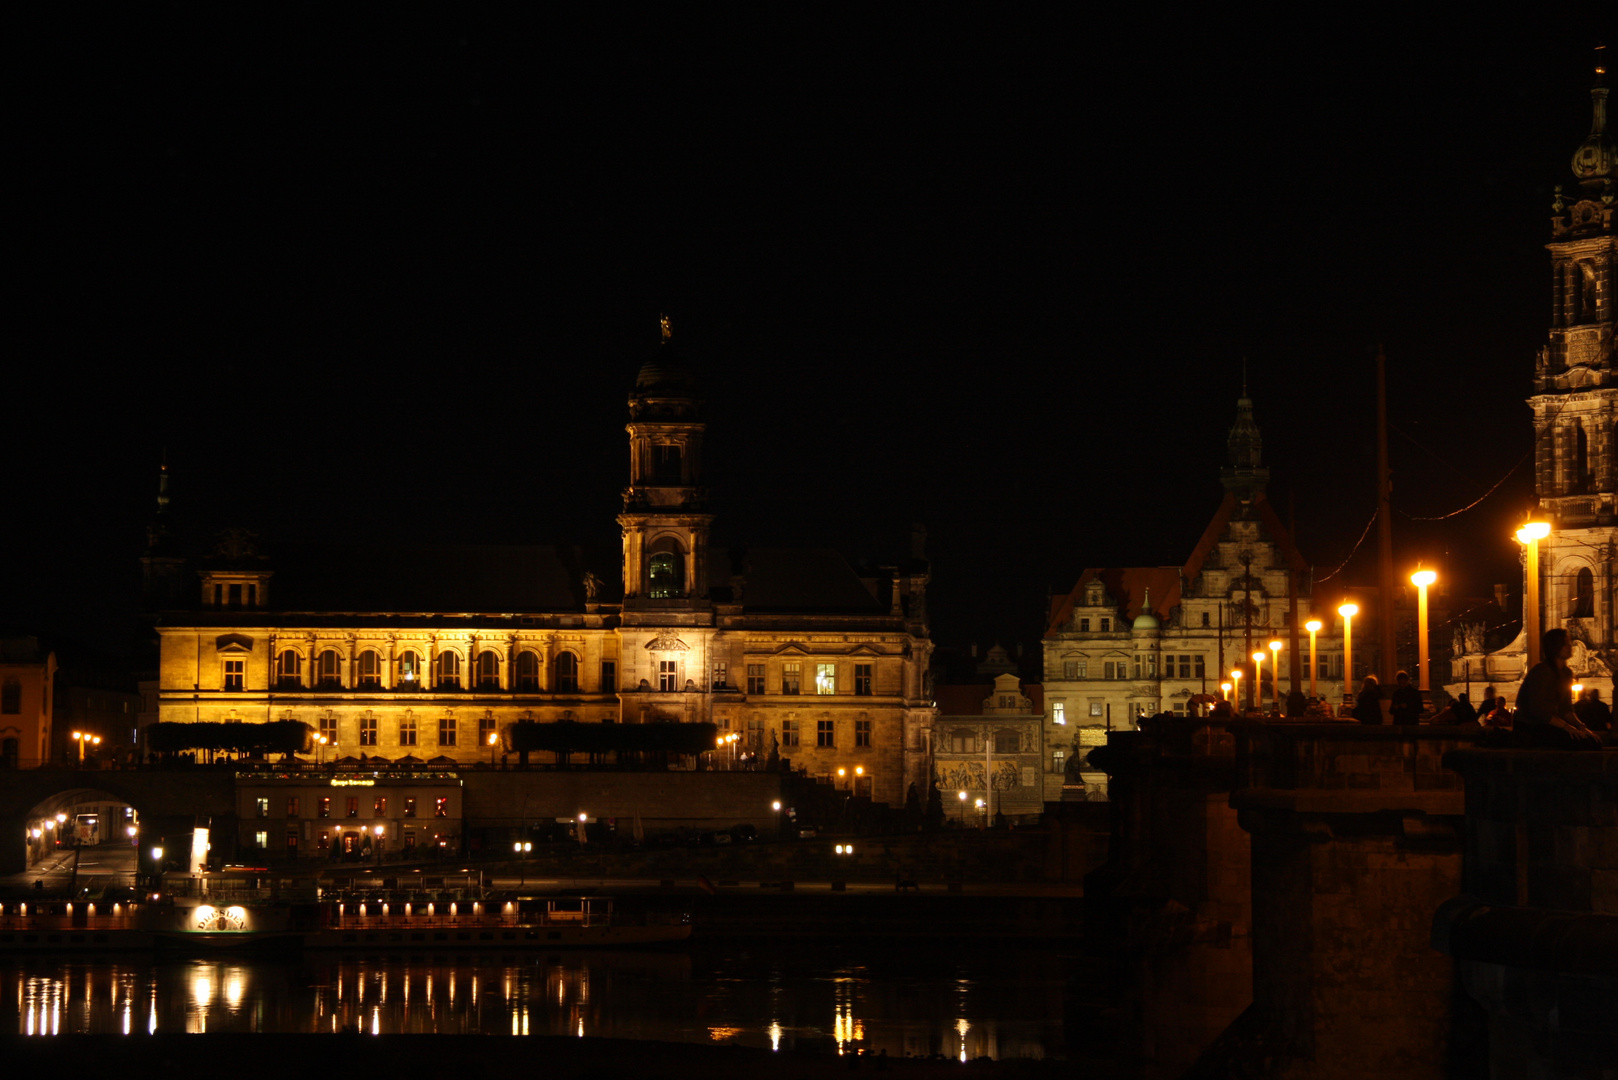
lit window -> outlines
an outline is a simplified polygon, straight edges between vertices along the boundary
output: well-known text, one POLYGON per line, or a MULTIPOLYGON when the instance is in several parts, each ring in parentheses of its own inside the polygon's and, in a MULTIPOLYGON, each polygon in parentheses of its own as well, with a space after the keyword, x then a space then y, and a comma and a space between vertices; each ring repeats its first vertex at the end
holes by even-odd
POLYGON ((438 744, 442 747, 448 747, 457 745, 457 726, 454 717, 440 717, 438 728, 438 744))
POLYGON ((872 696, 874 691, 874 664, 854 664, 854 692, 856 696, 872 696))
POLYGON ((835 748, 835 732, 834 721, 830 719, 817 719, 816 746, 820 748, 835 748))
POLYGON ((831 695, 836 693, 836 665, 832 663, 819 663, 815 665, 816 669, 815 681, 816 693, 820 695, 831 695))
POLYGON ((360 718, 359 723, 359 742, 361 746, 376 747, 378 740, 377 717, 367 715, 360 718))
POLYGON ((1065 716, 1065 702, 1057 701, 1052 703, 1052 717, 1055 724, 1064 725, 1066 721, 1065 716))
POLYGON ((408 650, 401 654, 398 662, 399 676, 400 682, 414 686, 420 681, 420 659, 414 651, 408 650))
POLYGON ((782 695, 796 695, 800 694, 801 676, 801 666, 798 662, 783 663, 782 682, 782 695))
POLYGON ((408 818, 412 818, 416 817, 417 807, 417 801, 415 797, 406 797, 404 800, 404 817, 408 818))
POLYGON ((241 659, 226 659, 224 663, 224 691, 239 692, 244 689, 245 661, 241 659))
POLYGON ((747 677, 746 692, 750 695, 762 695, 766 693, 765 684, 765 664, 747 664, 747 677))
POLYGON ((855 719, 855 748, 869 748, 872 744, 872 726, 873 722, 869 719, 855 719))
POLYGON ((658 661, 658 687, 660 691, 671 692, 678 689, 677 661, 669 660, 658 661))
POLYGON ((724 661, 715 661, 712 666, 712 685, 715 687, 724 687, 728 685, 728 664, 724 661))
POLYGON ((684 555, 676 549, 673 540, 665 540, 658 543, 666 549, 651 553, 648 562, 648 595, 654 599, 674 599, 684 596, 684 555))
POLYGON ((327 797, 322 797, 318 800, 317 809, 318 817, 323 818, 329 818, 331 813, 331 799, 328 795, 327 797))
POLYGON ((1098 718, 1103 716, 1103 701, 1096 699, 1092 699, 1089 703, 1089 715, 1093 718, 1098 718))
POLYGON ((268 843, 268 831, 255 831, 254 835, 255 839, 255 846, 261 849, 267 849, 268 843))
POLYGON ((1055 749, 1052 755, 1052 771, 1056 773, 1063 773, 1065 770, 1066 752, 1061 749, 1055 749))
POLYGON ((417 721, 414 715, 408 711, 400 718, 398 729, 398 742, 401 747, 414 747, 418 745, 418 736, 417 721))
POLYGON ((386 817, 387 805, 387 796, 376 796, 374 800, 374 811, 373 816, 379 818, 386 817))
POLYGON ((255 802, 256 816, 260 818, 267 818, 269 815, 269 798, 257 798, 255 802))
POLYGON ((539 661, 537 655, 531 652, 525 651, 519 654, 517 661, 517 690, 530 692, 538 691, 540 687, 539 670, 539 661))
POLYGON ((557 655, 555 663, 555 691, 559 693, 577 693, 579 689, 578 682, 578 659, 573 653, 564 651, 557 655))
POLYGON ((359 798, 356 796, 349 796, 346 800, 346 816, 349 818, 357 818, 359 815, 359 798))

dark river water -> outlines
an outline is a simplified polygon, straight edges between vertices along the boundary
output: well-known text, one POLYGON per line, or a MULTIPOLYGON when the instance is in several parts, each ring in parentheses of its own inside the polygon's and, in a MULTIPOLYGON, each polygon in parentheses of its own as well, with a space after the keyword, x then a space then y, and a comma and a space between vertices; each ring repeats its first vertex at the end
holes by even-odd
POLYGON ((1033 945, 919 939, 874 947, 867 941, 738 939, 697 941, 673 950, 476 954, 400 957, 315 952, 284 961, 239 957, 162 959, 145 956, 12 955, 0 959, 0 1027, 20 1034, 181 1032, 394 1033, 591 1036, 799 1049, 812 1047, 962 1058, 1064 1058, 1064 991, 1077 972, 1075 957, 1033 945))

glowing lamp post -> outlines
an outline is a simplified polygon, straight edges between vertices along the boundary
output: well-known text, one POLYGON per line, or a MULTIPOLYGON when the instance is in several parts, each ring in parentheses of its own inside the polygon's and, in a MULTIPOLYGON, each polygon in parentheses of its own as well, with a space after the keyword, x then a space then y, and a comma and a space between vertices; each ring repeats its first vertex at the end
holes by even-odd
POLYGON ((1419 688, 1422 693, 1430 692, 1429 628, 1428 611, 1428 588, 1436 579, 1436 573, 1430 570, 1419 570, 1411 576, 1411 581, 1418 587, 1418 640, 1419 688))
POLYGON ((960 821, 964 828, 966 801, 968 797, 966 790, 959 790, 958 795, 961 810, 960 821))
POLYGON ((492 732, 488 735, 487 744, 490 749, 490 763, 492 768, 495 764, 495 758, 496 748, 499 741, 498 733, 492 732))
POLYGON ((1312 699, 1317 696, 1317 681, 1316 677, 1317 669, 1316 636, 1323 624, 1319 619, 1312 619, 1305 623, 1305 628, 1310 636, 1309 668, 1310 672, 1310 695, 1312 699))
POLYGON ((1219 686, 1222 698, 1228 703, 1232 686, 1231 682, 1221 682, 1219 686))
POLYGON ((1262 667, 1265 655, 1263 651, 1256 651, 1251 655, 1255 665, 1254 683, 1250 689, 1250 696, 1261 713, 1262 711, 1262 667))
POLYGON ((1352 620, 1359 610, 1356 604, 1346 602, 1337 609, 1344 622, 1343 640, 1344 644, 1344 672, 1343 679, 1345 700, 1352 696, 1353 667, 1352 662, 1352 620))
POLYGON ((1278 640, 1271 640, 1267 646, 1271 654, 1272 674, 1272 702, 1275 706, 1277 712, 1279 712, 1279 675, 1278 654, 1284 644, 1278 640))
POLYGON ((1235 668, 1230 673, 1232 692, 1232 697, 1236 708, 1239 712, 1241 708, 1240 680, 1243 674, 1241 668, 1235 668))
POLYGON ((1540 662, 1540 620, 1538 554, 1538 541, 1549 535, 1550 525, 1544 522, 1528 522, 1515 533, 1516 539, 1524 545, 1526 554, 1526 583, 1524 611, 1524 622, 1527 650, 1527 667, 1532 668, 1540 662))
POLYGON ((78 745, 78 752, 77 761, 81 767, 84 760, 86 745, 98 746, 102 741, 101 737, 84 732, 74 731, 71 737, 78 745))

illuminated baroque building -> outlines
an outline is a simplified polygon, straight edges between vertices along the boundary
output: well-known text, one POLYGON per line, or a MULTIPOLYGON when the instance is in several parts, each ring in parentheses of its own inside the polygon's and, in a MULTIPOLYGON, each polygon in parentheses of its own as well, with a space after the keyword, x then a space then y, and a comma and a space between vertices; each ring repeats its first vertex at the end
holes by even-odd
MULTIPOLYGON (((1312 598, 1312 572, 1265 496, 1269 470, 1262 462, 1262 442, 1245 389, 1228 440, 1229 461, 1222 471, 1224 499, 1185 564, 1175 567, 1087 567, 1070 593, 1053 599, 1044 643, 1045 740, 1051 760, 1059 749, 1083 762, 1091 747, 1104 744, 1107 729, 1133 726, 1138 718, 1164 711, 1186 715, 1196 694, 1218 695, 1231 670, 1240 665, 1250 687, 1255 666, 1247 656, 1280 639, 1281 698, 1290 690, 1294 652, 1300 652, 1299 689, 1309 691, 1307 620, 1318 617, 1324 625, 1317 637, 1318 693, 1330 702, 1342 696, 1342 621, 1333 603, 1312 598)), ((1046 801, 1061 799, 1062 771, 1053 768, 1045 771, 1046 801)), ((1268 654, 1262 672, 1266 711, 1275 685, 1268 654)), ((1105 774, 1087 769, 1082 774, 1087 787, 1105 786, 1105 774)))
POLYGON ((162 654, 157 716, 161 721, 300 720, 328 738, 325 756, 362 756, 464 766, 493 763, 505 751, 505 730, 517 721, 617 723, 710 722, 741 737, 720 758, 766 767, 772 756, 819 777, 856 776, 852 793, 898 805, 913 781, 925 792, 933 713, 927 677, 931 652, 926 613, 927 564, 918 545, 909 558, 861 572, 834 551, 713 548, 702 480, 704 423, 693 380, 666 347, 639 371, 629 402, 630 475, 619 517, 623 546, 621 600, 566 547, 389 548, 348 552, 280 550, 272 564, 246 533, 230 532, 203 558, 176 555, 164 528, 154 528, 145 566, 149 589, 191 592, 158 620, 162 654))
MULTIPOLYGON (((1591 132, 1575 152, 1571 163, 1578 191, 1567 194, 1558 186, 1551 221, 1551 323, 1546 344, 1537 353, 1530 404, 1535 432, 1535 475, 1540 517, 1552 524, 1550 535, 1539 543, 1541 626, 1567 628, 1575 642, 1571 665, 1577 677, 1612 701, 1618 574, 1618 371, 1615 367, 1615 269, 1618 265, 1618 142, 1607 129, 1605 72, 1598 65, 1591 132)), ((1522 636, 1500 651, 1485 653, 1475 631, 1467 635, 1465 653, 1452 659, 1452 692, 1463 682, 1496 682, 1505 690, 1522 678, 1527 646, 1522 636)))

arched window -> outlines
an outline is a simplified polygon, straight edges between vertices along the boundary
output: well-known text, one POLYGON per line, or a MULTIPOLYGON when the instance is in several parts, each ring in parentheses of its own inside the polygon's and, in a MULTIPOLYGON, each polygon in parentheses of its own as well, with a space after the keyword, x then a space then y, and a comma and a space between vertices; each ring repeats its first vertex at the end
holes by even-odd
POLYGON ((453 651, 446 650, 439 653, 436 661, 437 673, 435 684, 440 687, 455 688, 460 687, 460 657, 453 651))
POLYGON ((277 660, 277 675, 278 681, 284 684, 297 685, 301 683, 301 655, 294 650, 289 649, 281 652, 277 660))
POLYGON ((1592 571, 1587 567, 1580 569, 1576 577, 1574 604, 1572 618, 1593 618, 1595 614, 1594 609, 1594 588, 1592 571))
POLYGON ((490 650, 484 650, 478 654, 476 664, 476 681, 479 689, 498 689, 499 683, 499 666, 497 654, 490 650))
POLYGON ((334 688, 341 686, 340 659, 338 653, 334 650, 327 649, 321 652, 317 660, 317 684, 323 688, 334 688))
POLYGON ((414 689, 419 687, 421 679, 421 661, 419 655, 412 650, 407 650, 399 655, 397 685, 407 689, 414 689))
POLYGON ((555 691, 561 693, 576 693, 578 689, 578 662, 576 656, 570 652, 562 652, 557 657, 555 663, 555 691))
POLYGON ((677 541, 666 536, 653 544, 648 555, 648 595, 655 599, 664 598, 671 599, 685 596, 684 563, 684 553, 677 541))
POLYGON ((538 657, 533 652, 525 651, 518 655, 516 673, 517 687, 519 691, 536 691, 540 690, 539 662, 538 657))
POLYGON ((381 669, 380 658, 377 652, 373 650, 364 650, 357 659, 357 685, 363 687, 379 687, 381 680, 381 669))

